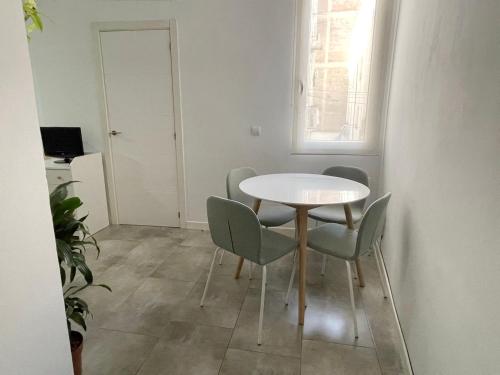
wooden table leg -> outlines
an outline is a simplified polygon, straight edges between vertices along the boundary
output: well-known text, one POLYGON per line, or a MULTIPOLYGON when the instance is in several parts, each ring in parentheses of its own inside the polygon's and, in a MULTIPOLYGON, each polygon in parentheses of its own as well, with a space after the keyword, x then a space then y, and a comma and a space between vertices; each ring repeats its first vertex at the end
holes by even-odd
POLYGON ((307 207, 297 207, 297 222, 298 226, 299 248, 299 299, 298 308, 299 324, 304 326, 305 310, 306 277, 307 257, 307 226, 308 212, 307 207))
MULTIPOLYGON (((354 229, 354 227, 351 208, 349 204, 344 204, 344 210, 346 218, 346 223, 348 228, 353 229, 354 229)), ((360 263, 359 258, 356 258, 355 262, 356 268, 356 272, 358 276, 358 280, 360 288, 365 286, 364 279, 360 263)))
POLYGON ((243 266, 244 260, 244 258, 240 256, 238 262, 236 272, 234 277, 235 279, 239 279, 241 271, 243 266))
MULTIPOLYGON (((243 266, 244 260, 244 258, 240 256, 237 267, 236 272, 234 277, 235 279, 239 279, 241 271, 243 266)), ((255 213, 257 214, 260 208, 261 202, 261 200, 260 199, 256 199, 252 208, 255 213)))

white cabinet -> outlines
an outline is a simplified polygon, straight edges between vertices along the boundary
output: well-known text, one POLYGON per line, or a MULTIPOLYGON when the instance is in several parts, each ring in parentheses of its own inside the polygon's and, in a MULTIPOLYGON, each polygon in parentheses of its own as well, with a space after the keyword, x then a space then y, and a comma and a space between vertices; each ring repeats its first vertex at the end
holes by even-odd
POLYGON ((102 157, 101 153, 92 153, 74 158, 71 163, 60 164, 55 162, 58 158, 47 158, 45 161, 47 180, 50 193, 54 190, 56 186, 69 181, 80 181, 70 185, 69 189, 70 195, 78 196, 84 204, 78 209, 77 216, 81 217, 88 214, 86 221, 89 231, 93 234, 109 225, 108 207, 105 187, 103 165, 102 157))

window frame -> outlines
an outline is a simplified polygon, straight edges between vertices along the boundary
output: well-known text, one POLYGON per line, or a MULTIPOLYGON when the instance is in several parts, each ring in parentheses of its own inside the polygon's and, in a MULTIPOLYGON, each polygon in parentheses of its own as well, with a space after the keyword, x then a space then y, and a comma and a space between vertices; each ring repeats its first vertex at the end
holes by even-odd
POLYGON ((308 53, 303 53, 304 50, 308 51, 308 34, 310 18, 309 16, 311 0, 296 0, 295 19, 293 85, 293 105, 292 154, 331 155, 380 155, 381 146, 383 114, 387 104, 386 95, 387 97, 388 78, 390 74, 390 58, 391 36, 393 32, 395 6, 398 0, 376 0, 372 38, 370 72, 367 97, 366 122, 366 131, 367 135, 365 141, 318 141, 306 142, 304 138, 305 114, 304 110, 306 97, 305 92, 307 84, 308 53))

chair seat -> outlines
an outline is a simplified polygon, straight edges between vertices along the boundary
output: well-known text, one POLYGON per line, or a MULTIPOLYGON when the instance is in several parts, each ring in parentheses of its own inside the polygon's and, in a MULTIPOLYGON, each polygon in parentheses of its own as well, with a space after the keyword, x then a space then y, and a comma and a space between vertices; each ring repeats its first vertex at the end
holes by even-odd
MULTIPOLYGON (((315 220, 330 223, 346 224, 346 219, 344 210, 343 205, 334 205, 332 206, 323 206, 313 209, 309 211, 309 217, 315 220)), ((358 207, 351 205, 351 209, 353 221, 355 223, 361 220, 363 215, 362 210, 358 207)))
POLYGON ((350 229, 343 225, 332 223, 327 223, 309 231, 308 232, 308 246, 314 250, 325 254, 330 255, 347 260, 352 260, 355 252, 357 237, 357 231, 350 229))
POLYGON ((272 231, 267 229, 262 229, 262 247, 259 264, 261 265, 265 265, 287 254, 296 249, 298 245, 297 241, 291 238, 281 234, 272 231))
POLYGON ((295 218, 296 214, 296 210, 291 207, 283 205, 276 205, 268 206, 262 205, 259 210, 258 215, 259 220, 262 226, 267 227, 277 227, 285 224, 291 221, 295 218))

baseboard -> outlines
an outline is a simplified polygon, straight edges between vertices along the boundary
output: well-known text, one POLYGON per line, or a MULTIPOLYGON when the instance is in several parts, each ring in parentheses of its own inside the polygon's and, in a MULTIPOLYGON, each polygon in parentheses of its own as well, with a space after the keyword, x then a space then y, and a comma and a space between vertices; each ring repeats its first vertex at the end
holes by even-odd
POLYGON ((386 286, 389 293, 388 297, 391 303, 392 309, 398 330, 399 335, 401 343, 401 347, 403 348, 404 354, 403 362, 407 372, 407 374, 412 375, 414 374, 413 371, 405 339, 402 330, 400 323, 399 317, 396 309, 392 292, 392 289, 390 284, 386 267, 385 262, 383 258, 383 253, 382 255, 380 251, 381 259, 384 282, 386 286))
POLYGON ((185 223, 185 227, 186 229, 201 230, 209 230, 208 222, 196 221, 186 221, 185 223))

